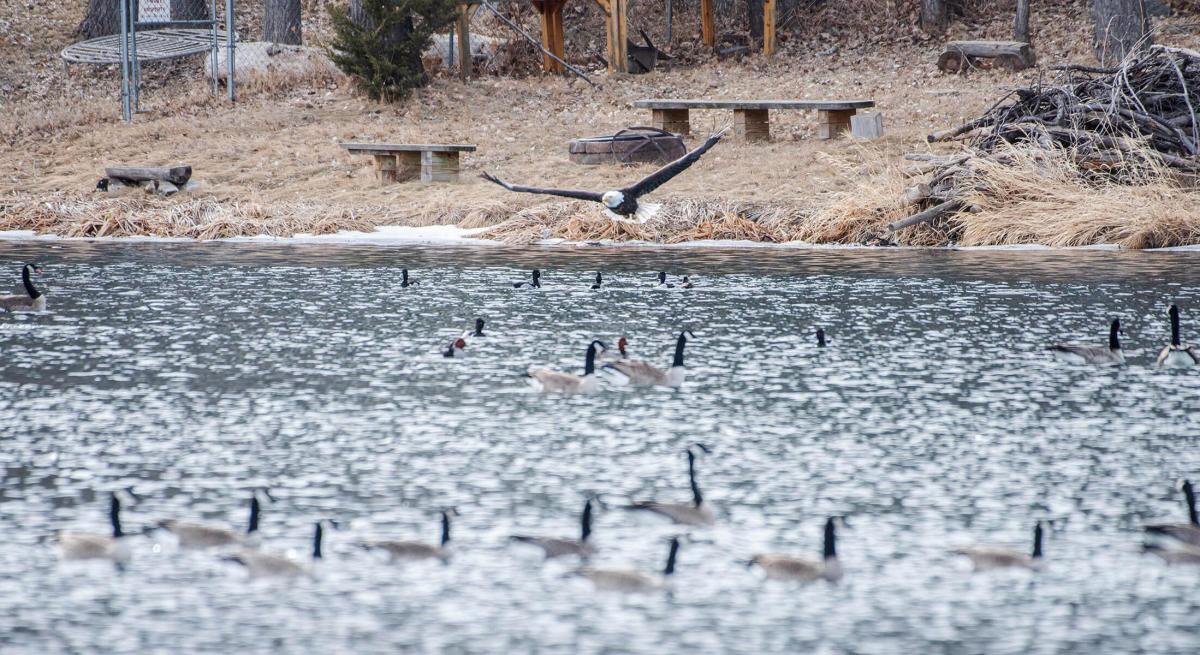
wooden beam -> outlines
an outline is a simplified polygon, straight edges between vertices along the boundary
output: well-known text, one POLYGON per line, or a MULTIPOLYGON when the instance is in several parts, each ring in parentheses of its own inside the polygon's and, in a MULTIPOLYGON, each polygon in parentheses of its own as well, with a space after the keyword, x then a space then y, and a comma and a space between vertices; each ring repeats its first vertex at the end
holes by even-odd
MULTIPOLYGON (((551 16, 550 22, 552 30, 550 51, 560 60, 565 60, 565 43, 563 21, 563 9, 565 5, 565 0, 552 0, 549 9, 551 16)), ((556 61, 554 63, 556 72, 564 72, 564 67, 560 62, 556 61)))
POLYGON ((564 0, 534 0, 533 4, 540 14, 541 22, 541 43, 543 51, 543 70, 547 72, 563 72, 563 66, 552 57, 550 53, 559 58, 563 59, 562 30, 562 16, 561 11, 564 0))
POLYGON ((627 22, 627 8, 628 0, 608 0, 609 9, 606 26, 608 65, 609 72, 628 73, 627 44, 628 35, 627 22))
POLYGON ((767 57, 772 57, 776 51, 776 0, 763 0, 763 55, 767 57))
POLYGON ((715 47, 716 40, 713 4, 713 0, 701 0, 701 22, 702 40, 705 46, 710 47, 715 47))

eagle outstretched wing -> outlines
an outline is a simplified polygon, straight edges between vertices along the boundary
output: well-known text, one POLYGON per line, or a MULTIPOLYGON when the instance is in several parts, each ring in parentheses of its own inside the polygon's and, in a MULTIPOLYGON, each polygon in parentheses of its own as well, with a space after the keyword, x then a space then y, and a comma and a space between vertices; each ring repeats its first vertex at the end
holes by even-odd
POLYGON ((674 161, 666 165, 640 181, 622 190, 626 197, 640 197, 656 189, 691 166, 706 152, 710 149, 727 133, 730 128, 726 127, 710 136, 702 145, 674 161))
POLYGON ((597 202, 601 202, 602 198, 602 194, 588 191, 552 189, 509 184, 486 172, 483 172, 481 177, 503 187, 509 191, 518 192, 557 196, 597 202))

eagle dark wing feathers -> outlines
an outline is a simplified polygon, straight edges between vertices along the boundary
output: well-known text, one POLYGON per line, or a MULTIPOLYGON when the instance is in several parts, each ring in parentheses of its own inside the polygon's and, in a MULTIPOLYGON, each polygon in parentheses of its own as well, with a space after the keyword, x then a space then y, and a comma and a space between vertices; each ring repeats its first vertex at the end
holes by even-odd
POLYGON ((656 189, 691 166, 720 140, 729 129, 725 128, 715 133, 707 139, 704 144, 658 170, 635 184, 623 189, 622 193, 627 197, 640 197, 656 189))
POLYGON ((547 195, 551 195, 570 198, 597 202, 601 202, 602 194, 593 192, 577 190, 566 190, 543 188, 509 184, 486 172, 480 175, 485 179, 503 187, 509 191, 547 195))

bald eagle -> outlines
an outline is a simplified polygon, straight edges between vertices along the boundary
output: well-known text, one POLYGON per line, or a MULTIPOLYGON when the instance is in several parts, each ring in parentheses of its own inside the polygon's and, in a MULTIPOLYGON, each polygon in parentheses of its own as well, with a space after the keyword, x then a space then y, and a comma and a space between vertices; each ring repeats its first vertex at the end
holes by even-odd
POLYGON ((642 221, 649 217, 648 206, 639 203, 640 197, 653 191, 688 168, 717 143, 729 129, 725 128, 711 135, 702 145, 632 185, 618 190, 611 190, 600 193, 590 191, 551 189, 509 184, 486 172, 480 176, 511 191, 558 196, 602 203, 611 214, 627 219, 635 217, 642 221))

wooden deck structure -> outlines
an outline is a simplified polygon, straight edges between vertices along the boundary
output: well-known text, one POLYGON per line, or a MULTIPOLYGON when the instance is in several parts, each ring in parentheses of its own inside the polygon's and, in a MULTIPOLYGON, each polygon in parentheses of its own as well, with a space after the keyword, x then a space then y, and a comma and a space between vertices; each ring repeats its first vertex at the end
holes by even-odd
POLYGON ((461 152, 471 152, 476 150, 476 146, 461 144, 387 144, 343 143, 339 145, 355 155, 362 154, 374 156, 376 178, 382 183, 399 182, 416 179, 424 183, 435 182, 457 182, 459 178, 459 156, 461 152))
POLYGON ((860 109, 873 107, 875 103, 870 100, 844 100, 822 101, 794 100, 752 100, 748 101, 683 99, 644 99, 633 102, 634 107, 652 109, 652 127, 687 136, 690 131, 690 120, 689 111, 693 109, 731 109, 734 113, 734 135, 743 142, 765 142, 770 140, 769 110, 818 110, 818 138, 829 139, 849 130, 851 118, 860 109))

